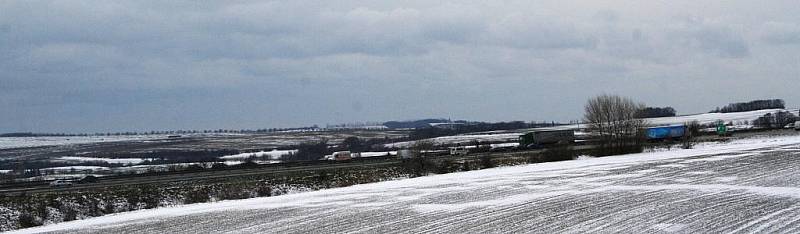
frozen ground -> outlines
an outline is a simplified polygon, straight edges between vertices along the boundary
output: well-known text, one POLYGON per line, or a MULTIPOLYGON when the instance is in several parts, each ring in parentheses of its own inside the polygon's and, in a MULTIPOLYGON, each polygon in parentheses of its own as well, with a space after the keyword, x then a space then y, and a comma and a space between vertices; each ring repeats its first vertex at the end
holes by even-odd
MULTIPOLYGON (((688 123, 695 120, 702 124, 716 123, 718 120, 722 120, 726 123, 733 123, 732 129, 747 129, 752 128, 752 122, 762 116, 768 113, 774 113, 780 111, 788 111, 795 114, 798 114, 798 109, 767 109, 747 112, 727 113, 707 113, 672 117, 652 118, 647 119, 648 123, 655 126, 672 125, 679 125, 688 123)), ((537 130, 575 130, 578 137, 587 133, 580 131, 588 126, 584 124, 573 124, 553 127, 549 127, 532 129, 526 129, 510 131, 495 131, 447 136, 425 139, 435 144, 470 144, 475 141, 502 142, 506 142, 517 141, 520 135, 526 132, 537 130)), ((385 147, 396 148, 408 148, 418 141, 408 141, 386 144, 385 147)), ((712 128, 711 131, 716 130, 712 128)))
POLYGON ((103 162, 113 164, 134 165, 139 164, 146 161, 152 160, 153 159, 139 158, 111 158, 89 157, 67 156, 63 157, 57 158, 51 161, 64 162, 80 163, 85 162, 103 162))
POLYGON ((297 153, 297 150, 273 150, 271 151, 264 151, 249 153, 244 153, 233 155, 223 156, 219 158, 229 160, 243 160, 252 157, 268 157, 275 160, 280 159, 282 156, 297 153))
POLYGON ((735 126, 744 125, 750 125, 744 122, 750 122, 768 113, 774 113, 780 111, 788 111, 796 115, 798 113, 798 109, 768 109, 766 110, 760 110, 747 112, 727 113, 708 113, 693 115, 671 117, 653 118, 648 119, 648 122, 655 125, 662 125, 683 124, 691 121, 696 120, 702 124, 714 123, 719 120, 725 121, 726 123, 733 122, 735 126))
POLYGON ((408 179, 273 197, 190 205, 126 213, 29 229, 19 232, 128 233, 339 233, 351 232, 370 233, 497 233, 520 232, 553 233, 635 232, 640 233, 663 232, 689 233, 728 232, 800 232, 800 173, 800 136, 785 136, 776 138, 745 139, 726 143, 700 145, 697 149, 665 151, 601 158, 585 157, 579 160, 509 167, 408 179))
MULTIPOLYGON (((470 144, 475 141, 486 141, 495 142, 510 141, 514 141, 518 140, 521 133, 501 133, 497 134, 467 134, 451 136, 445 136, 427 139, 433 143, 441 145, 444 144, 470 144)), ((417 142, 415 141, 407 141, 405 142, 401 142, 386 144, 383 146, 391 148, 407 148, 411 146, 417 142)))
POLYGON ((18 148, 25 147, 32 147, 49 146, 64 145, 79 144, 103 142, 112 142, 136 140, 149 140, 164 139, 168 137, 165 135, 143 135, 139 136, 83 136, 61 137, 0 137, 0 149, 18 148))

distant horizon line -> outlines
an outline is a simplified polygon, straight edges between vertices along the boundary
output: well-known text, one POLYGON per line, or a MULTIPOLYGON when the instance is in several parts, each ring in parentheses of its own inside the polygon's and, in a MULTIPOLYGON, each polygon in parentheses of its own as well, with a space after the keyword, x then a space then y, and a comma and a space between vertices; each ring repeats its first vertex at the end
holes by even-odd
MULTIPOLYGON (((456 120, 451 120, 448 118, 422 118, 410 120, 392 120, 380 122, 376 122, 370 121, 349 123, 333 124, 326 124, 324 128, 317 124, 313 124, 309 126, 291 127, 252 128, 233 129, 229 128, 205 129, 189 129, 167 130, 121 131, 115 131, 77 132, 57 132, 35 131, 20 131, 0 132, 0 137, 15 137, 10 135, 18 134, 21 135, 27 134, 32 136, 19 136, 22 137, 50 136, 103 136, 126 135, 155 135, 174 134, 197 133, 265 133, 297 130, 318 129, 322 130, 337 129, 357 129, 361 128, 368 129, 368 127, 381 126, 386 127, 385 124, 389 122, 411 122, 425 120, 449 120, 450 122, 463 121, 474 123, 508 123, 513 122, 536 123, 547 123, 566 124, 560 121, 544 121, 540 120, 528 121, 519 120, 499 121, 479 121, 458 119, 456 120), (377 123, 381 125, 358 125, 365 123, 377 123)), ((577 120, 569 120, 570 124, 577 120)))

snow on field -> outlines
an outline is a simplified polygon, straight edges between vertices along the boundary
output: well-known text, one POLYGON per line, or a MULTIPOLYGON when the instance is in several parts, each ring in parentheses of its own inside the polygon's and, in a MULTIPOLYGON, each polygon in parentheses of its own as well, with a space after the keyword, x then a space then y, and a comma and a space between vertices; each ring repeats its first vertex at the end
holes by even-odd
MULTIPOLYGON (((267 164, 282 163, 282 161, 278 160, 254 160, 251 162, 258 164, 267 164)), ((224 164, 228 166, 232 166, 242 164, 246 162, 244 161, 225 161, 224 164)))
POLYGON ((79 180, 87 176, 92 175, 90 176, 100 177, 107 176, 107 174, 95 174, 91 172, 86 173, 81 173, 59 174, 53 174, 19 179, 19 181, 24 182, 39 182, 43 181, 64 180, 79 180))
POLYGON ((42 171, 46 171, 58 173, 62 173, 74 171, 87 172, 85 171, 94 172, 99 172, 108 171, 112 170, 108 167, 94 166, 66 166, 62 167, 54 167, 39 169, 42 171))
POLYGON ((138 164, 147 161, 151 159, 137 158, 104 158, 84 157, 68 156, 57 158, 53 161, 72 162, 80 163, 83 162, 104 162, 112 164, 116 164, 133 165, 138 164))
MULTIPOLYGON (((502 133, 500 134, 466 134, 462 135, 448 136, 438 137, 430 139, 434 144, 442 145, 443 144, 470 144, 475 141, 479 141, 484 142, 489 141, 493 142, 514 141, 518 139, 521 134, 519 133, 502 133)), ((408 141, 406 142, 402 142, 386 144, 383 146, 390 148, 408 148, 418 141, 408 141)))
POLYGON ((252 157, 268 157, 275 160, 280 159, 282 156, 297 153, 297 150, 273 150, 271 151, 264 151, 249 153, 244 153, 233 155, 223 156, 219 158, 229 160, 243 160, 252 157))
POLYGON ((63 145, 80 144, 102 142, 112 142, 136 140, 149 140, 164 139, 168 137, 165 135, 144 135, 140 136, 84 136, 62 137, 0 137, 0 149, 28 147, 50 146, 63 145))
POLYGON ((788 111, 797 114, 798 110, 796 109, 768 109, 766 110, 760 110, 747 112, 727 113, 708 113, 693 115, 671 117, 653 118, 648 119, 649 122, 654 125, 663 125, 684 124, 696 120, 702 124, 714 123, 719 120, 722 120, 727 123, 732 122, 736 125, 749 125, 743 122, 750 122, 768 113, 774 113, 778 111, 788 111))
MULTIPOLYGON (((748 112, 728 113, 709 113, 690 115, 672 117, 652 118, 646 119, 650 124, 655 126, 684 124, 696 120, 702 124, 714 123, 720 119, 727 123, 731 122, 735 125, 730 128, 731 130, 752 128, 752 121, 768 113, 774 113, 778 111, 789 111, 793 113, 797 113, 799 109, 768 109, 748 112)), ((450 144, 469 144, 475 141, 506 142, 517 141, 520 135, 526 132, 541 130, 575 130, 575 136, 585 136, 589 133, 580 130, 587 128, 586 124, 574 124, 570 125, 566 125, 551 127, 518 130, 510 133, 504 132, 500 133, 496 131, 477 133, 465 134, 453 136, 446 136, 427 139, 435 144, 443 145, 450 144)), ((383 146, 391 148, 408 148, 418 141, 408 141, 386 144, 383 146)), ((713 127, 710 131, 714 131, 713 127)))
POLYGON ((643 233, 670 231, 683 233, 776 232, 797 233, 800 228, 800 176, 795 172, 800 160, 800 135, 771 138, 757 138, 701 145, 697 148, 656 152, 499 168, 406 179, 273 197, 228 201, 137 211, 16 231, 20 233, 51 232, 107 233, 124 232, 151 233, 201 233, 216 232, 259 233, 302 233, 317 232, 340 233, 515 233, 519 232, 558 233, 636 232, 643 233))
MULTIPOLYGON (((160 164, 144 165, 138 165, 118 167, 113 167, 109 169, 114 173, 142 173, 150 171, 168 171, 171 167, 182 168, 186 168, 192 166, 199 166, 209 168, 216 163, 222 163, 228 166, 243 164, 246 161, 242 160, 228 160, 223 162, 211 162, 181 163, 160 164)), ((252 163, 263 164, 269 164, 280 163, 283 161, 277 160, 253 160, 252 163)))

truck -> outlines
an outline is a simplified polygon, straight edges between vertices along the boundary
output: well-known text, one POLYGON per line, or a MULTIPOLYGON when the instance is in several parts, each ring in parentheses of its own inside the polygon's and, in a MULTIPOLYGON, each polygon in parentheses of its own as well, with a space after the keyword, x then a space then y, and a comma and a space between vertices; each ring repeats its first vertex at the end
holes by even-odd
POLYGON ((686 125, 674 125, 672 126, 667 126, 651 127, 646 129, 646 135, 648 140, 655 140, 674 139, 678 139, 683 137, 686 133, 686 125))
POLYGON ((456 156, 454 155, 466 155, 470 152, 469 151, 466 147, 462 146, 458 146, 454 147, 449 147, 450 155, 456 156))
POLYGON ((74 184, 70 181, 64 180, 56 180, 49 183, 50 188, 51 187, 68 187, 73 185, 74 184))
POLYGON ((403 149, 398 151, 397 156, 401 159, 409 159, 417 157, 419 155, 417 151, 412 150, 408 149, 403 149))
POLYGON ((540 130, 536 131, 530 132, 524 134, 519 137, 519 147, 530 148, 535 148, 550 144, 570 144, 574 143, 575 135, 573 130, 540 130))
POLYGON ((351 152, 349 151, 337 151, 339 152, 334 152, 332 155, 333 160, 338 161, 344 161, 352 159, 351 152))

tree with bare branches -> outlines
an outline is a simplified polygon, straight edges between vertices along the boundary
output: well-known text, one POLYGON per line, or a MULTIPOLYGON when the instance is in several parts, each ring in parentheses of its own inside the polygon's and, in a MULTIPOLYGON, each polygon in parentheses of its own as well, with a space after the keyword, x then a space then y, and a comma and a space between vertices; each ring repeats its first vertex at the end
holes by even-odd
POLYGON ((630 98, 614 95, 603 94, 595 97, 588 100, 585 106, 584 122, 588 125, 589 130, 598 136, 602 145, 601 150, 601 154, 609 155, 627 153, 640 149, 644 139, 643 129, 647 126, 647 121, 643 119, 637 118, 637 113, 644 109, 646 105, 634 101, 630 98))

